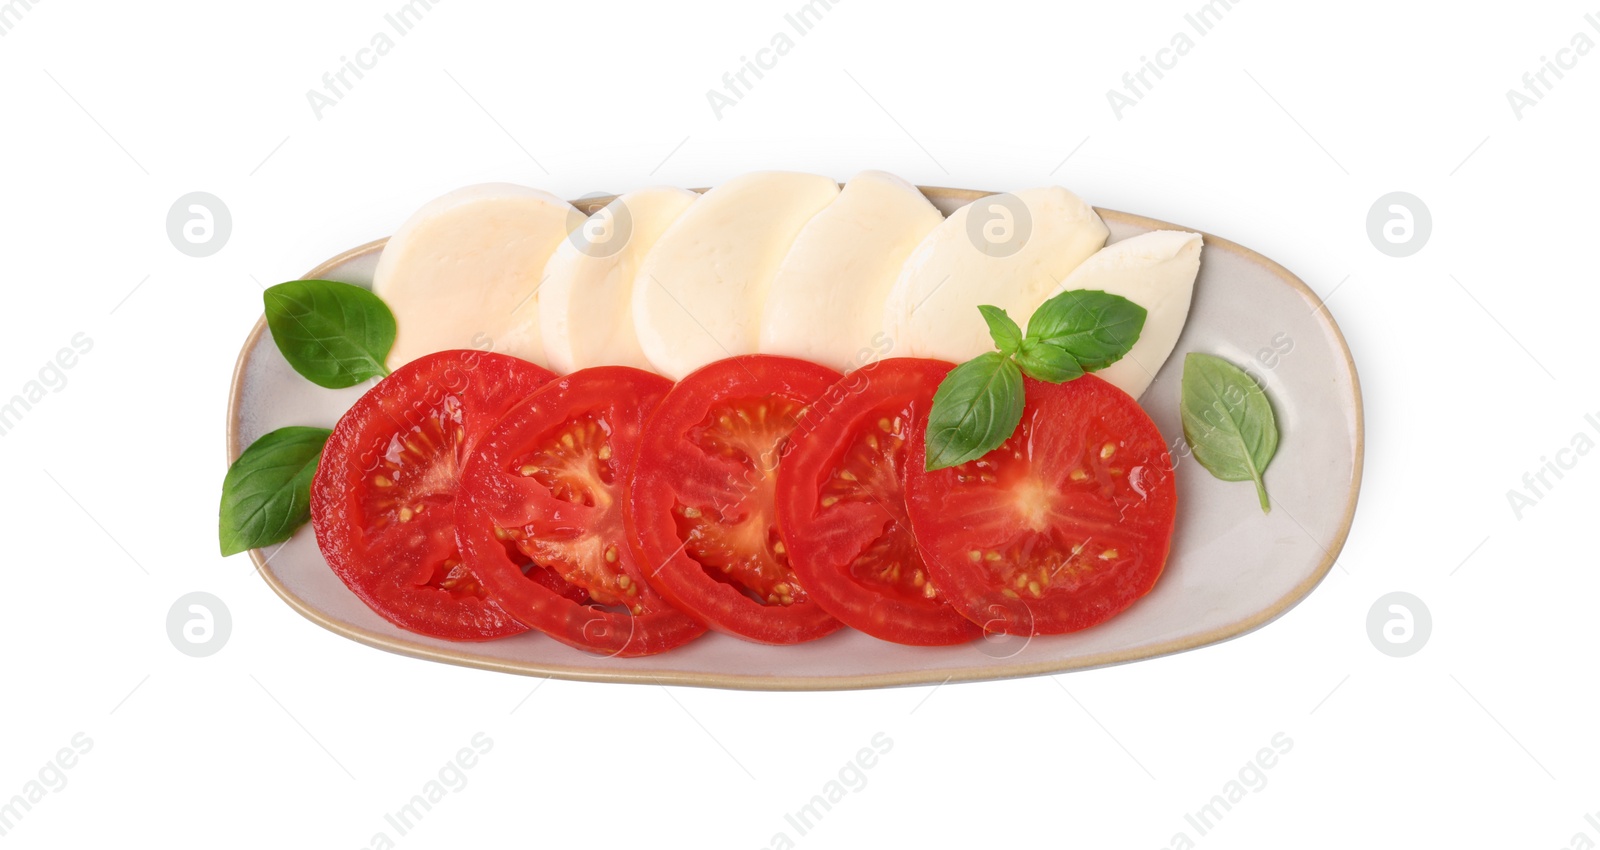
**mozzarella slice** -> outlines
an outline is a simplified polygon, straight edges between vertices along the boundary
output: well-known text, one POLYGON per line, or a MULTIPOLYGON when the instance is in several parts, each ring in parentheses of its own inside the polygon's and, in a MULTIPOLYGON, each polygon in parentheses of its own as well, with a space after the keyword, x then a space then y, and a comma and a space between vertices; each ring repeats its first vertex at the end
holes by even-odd
POLYGON ((885 304, 884 324, 897 356, 929 357, 961 362, 995 348, 977 305, 993 305, 1004 309, 1023 328, 1032 312, 1068 274, 1103 245, 1110 232, 1091 207, 1069 191, 1059 187, 1046 187, 981 198, 957 210, 925 238, 908 259, 885 304))
POLYGON ((1142 395, 1173 350, 1186 320, 1199 267, 1202 244, 1201 234, 1178 231, 1151 231, 1102 248, 1077 268, 1050 294, 1071 290, 1099 290, 1126 298, 1147 310, 1147 317, 1137 342, 1122 359, 1095 374, 1136 398, 1142 395))
POLYGON ((669 227, 643 261, 633 287, 633 314, 639 345, 655 370, 675 380, 714 360, 757 351, 761 312, 774 274, 804 225, 839 194, 839 185, 828 177, 787 172, 758 172, 739 176, 707 192, 669 227))
POLYGON ((557 247, 545 268, 544 281, 538 292, 538 312, 546 361, 551 369, 563 373, 598 365, 620 365, 646 369, 651 368, 640 347, 633 322, 632 293, 640 263, 664 232, 700 195, 674 187, 651 187, 622 195, 594 214, 557 247))
POLYGON ((430 201, 403 223, 383 249, 374 277, 374 291, 389 305, 397 320, 397 337, 388 362, 392 369, 431 352, 460 348, 488 348, 544 365, 545 358, 540 339, 536 293, 547 259, 583 215, 565 201, 543 191, 517 185, 500 183, 469 186, 430 201))
POLYGON ((805 225, 774 275, 762 316, 759 343, 760 352, 800 357, 841 370, 856 368, 884 353, 889 346, 882 334, 882 308, 908 256, 944 218, 914 185, 883 171, 865 171, 850 179, 838 197, 805 225))

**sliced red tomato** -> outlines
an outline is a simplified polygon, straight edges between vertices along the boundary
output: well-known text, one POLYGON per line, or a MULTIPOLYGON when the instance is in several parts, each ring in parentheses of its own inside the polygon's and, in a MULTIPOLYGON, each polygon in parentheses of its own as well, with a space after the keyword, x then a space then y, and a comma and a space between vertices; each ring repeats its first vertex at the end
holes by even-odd
POLYGON ((667 378, 624 366, 583 369, 550 383, 518 405, 483 439, 465 470, 456 510, 457 534, 466 563, 501 606, 516 619, 578 649, 613 656, 638 656, 668 651, 705 633, 705 626, 675 608, 651 587, 629 544, 623 517, 623 487, 637 456, 643 422, 673 385, 667 378))
MULTIPOLYGON (((939 588, 962 613, 988 631, 1009 634, 1059 634, 1094 626, 1127 608, 1152 589, 1168 557, 1176 510, 1176 489, 1166 445, 1157 427, 1130 396, 1091 374, 1060 385, 1025 379, 1026 404, 1021 423, 1011 438, 979 460, 929 473, 919 461, 910 467, 907 484, 910 521, 939 588)), ((912 458, 924 458, 924 424, 917 424, 909 444, 912 458)))
POLYGON ((429 355, 405 365, 373 387, 339 420, 324 450, 312 487, 311 513, 318 544, 333 571, 373 610, 404 629, 454 640, 487 640, 527 630, 493 601, 465 564, 456 546, 453 512, 460 472, 480 439, 512 407, 555 376, 549 371, 514 357, 476 351, 448 351, 429 355))
POLYGON ((830 369, 802 360, 766 355, 747 355, 719 361, 688 375, 669 392, 647 422, 639 460, 628 490, 628 526, 647 579, 677 606, 719 631, 766 644, 794 644, 833 632, 842 625, 817 604, 791 566, 778 527, 776 484, 779 458, 785 453, 790 433, 807 420, 807 407, 841 376, 830 369))
POLYGON ((914 462, 907 442, 912 428, 925 418, 938 384, 953 366, 943 361, 900 358, 877 362, 847 374, 812 405, 812 427, 796 431, 779 470, 777 504, 790 564, 819 605, 847 625, 884 640, 908 645, 950 645, 972 640, 982 631, 943 599, 917 548, 907 516, 904 483, 905 470, 914 462))

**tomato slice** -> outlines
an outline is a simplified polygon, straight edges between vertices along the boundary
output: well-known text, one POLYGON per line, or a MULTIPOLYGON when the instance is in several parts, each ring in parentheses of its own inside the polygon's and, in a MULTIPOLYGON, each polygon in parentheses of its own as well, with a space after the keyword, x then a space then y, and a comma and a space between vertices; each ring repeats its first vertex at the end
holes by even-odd
POLYGON ((794 644, 836 631, 842 625, 815 602, 791 567, 778 528, 776 485, 779 458, 785 453, 791 431, 808 420, 807 407, 841 376, 830 369, 802 360, 768 355, 747 355, 715 362, 685 377, 669 392, 647 422, 637 468, 628 488, 628 523, 638 559, 652 584, 675 605, 719 631, 767 644, 794 644))
POLYGON ((481 438, 507 410, 555 376, 548 371, 515 357, 460 349, 428 355, 401 367, 372 388, 339 420, 325 448, 312 486, 311 511, 317 541, 332 570, 373 610, 399 626, 418 633, 455 640, 487 640, 527 630, 492 600, 464 563, 456 544, 453 511, 461 470, 481 438))
POLYGON ((668 379, 631 367, 600 367, 581 370, 548 384, 516 407, 483 440, 465 470, 456 510, 457 533, 466 564, 511 616, 571 646, 614 657, 648 655, 675 648, 705 633, 705 626, 675 608, 650 586, 629 544, 623 517, 623 488, 637 456, 643 422, 673 385, 668 379))
POLYGON ((777 504, 790 564, 820 605, 847 625, 884 640, 909 645, 948 645, 968 642, 982 631, 943 599, 918 550, 907 516, 904 488, 905 469, 912 464, 908 443, 911 429, 925 418, 938 384, 953 366, 943 361, 901 358, 877 362, 849 373, 812 404, 815 426, 791 436, 791 450, 779 467, 777 504))
MULTIPOLYGON (((1091 374, 1060 385, 1025 379, 1026 404, 1021 424, 1011 438, 986 456, 954 468, 925 472, 921 463, 911 465, 906 484, 911 525, 940 589, 963 614, 989 631, 1018 635, 1067 633, 1093 626, 1126 609, 1153 587, 1168 557, 1176 510, 1175 480, 1163 436, 1132 397, 1091 374)), ((919 422, 909 444, 912 458, 924 458, 925 425, 919 422)))

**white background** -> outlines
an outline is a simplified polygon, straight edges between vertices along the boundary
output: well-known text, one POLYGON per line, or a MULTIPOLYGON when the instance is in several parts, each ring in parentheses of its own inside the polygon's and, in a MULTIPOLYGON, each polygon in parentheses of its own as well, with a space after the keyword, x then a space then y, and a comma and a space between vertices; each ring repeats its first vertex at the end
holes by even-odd
POLYGON ((800 1, 606 4, 440 3, 319 120, 305 94, 380 31, 399 2, 152 3, 17 1, 0 44, 4 129, 0 134, 0 399, 18 391, 79 331, 94 348, 0 443, 6 559, 0 801, 20 791, 80 731, 94 746, 3 838, 20 846, 91 846, 153 833, 169 846, 364 847, 382 830, 404 847, 658 842, 678 832, 707 847, 767 847, 781 830, 802 846, 1169 846, 1182 831, 1199 846, 1534 846, 1600 841, 1594 684, 1598 459, 1584 458, 1518 519, 1506 496, 1600 414, 1594 367, 1597 55, 1583 56, 1519 121, 1504 94, 1581 31, 1600 41, 1577 2, 1481 13, 1459 4, 1239 2, 1136 106, 1115 117, 1105 94, 1171 38, 1200 3, 839 3, 720 121, 705 94, 777 33, 800 1), (1059 181, 1097 205, 1138 212, 1232 238, 1282 262, 1322 294, 1347 335, 1363 379, 1369 436, 1360 511, 1339 566, 1303 604, 1260 631, 1216 647, 1111 669, 1008 682, 848 693, 782 695, 545 682, 406 660, 343 640, 294 614, 237 558, 218 558, 215 529, 228 379, 239 345, 261 312, 260 285, 294 278, 338 251, 384 235, 427 198, 486 179, 524 182, 570 197, 664 182, 696 187, 769 166, 846 176, 875 166, 924 184, 1010 190, 1059 181), (184 257, 168 242, 164 219, 175 198, 198 189, 222 197, 234 216, 231 241, 211 258, 184 257), (1433 613, 1433 636, 1419 654, 1397 660, 1375 650, 1364 625, 1372 602, 1395 589, 1417 594, 1433 613), (196 589, 217 594, 233 613, 231 641, 209 659, 180 655, 164 632, 169 605, 196 589), (1418 255, 1396 260, 1373 248, 1364 221, 1374 200, 1400 189, 1432 209, 1433 237, 1418 255), (467 779, 403 838, 384 822, 480 731, 494 743, 467 779), (806 836, 785 821, 880 732, 894 747, 806 836), (1294 748, 1204 837, 1185 822, 1281 732, 1294 748))

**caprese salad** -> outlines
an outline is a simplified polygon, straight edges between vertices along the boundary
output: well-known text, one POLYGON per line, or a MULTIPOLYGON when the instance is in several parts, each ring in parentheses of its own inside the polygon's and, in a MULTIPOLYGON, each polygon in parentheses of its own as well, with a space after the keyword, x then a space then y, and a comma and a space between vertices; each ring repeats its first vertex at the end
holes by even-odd
MULTIPOLYGON (((1167 442, 1137 402, 1179 339, 1201 258, 1199 234, 1160 230, 1106 245, 1109 231, 1091 207, 1058 186, 985 197, 945 217, 911 184, 871 170, 842 185, 820 176, 771 171, 743 176, 701 194, 663 186, 623 194, 589 216, 546 192, 502 184, 470 187, 427 204, 384 247, 371 290, 331 281, 289 281, 266 291, 267 325, 293 368, 325 388, 375 382, 330 430, 295 426, 264 435, 228 469, 219 518, 224 555, 282 541, 308 520, 330 568, 375 612, 404 629, 439 638, 480 642, 535 629, 573 647, 610 657, 662 653, 714 631, 773 646, 810 641, 846 627, 904 645, 952 645, 989 633, 1048 635, 1087 629, 1123 611, 1154 587, 1170 551, 1178 496, 1167 442)), ((1184 364, 1182 422, 1193 456, 1222 479, 1253 481, 1267 509, 1262 473, 1277 447, 1270 405, 1255 382, 1222 359, 1194 352, 1184 364)))

